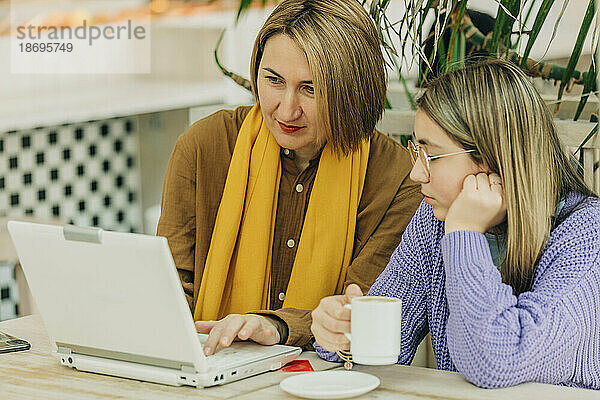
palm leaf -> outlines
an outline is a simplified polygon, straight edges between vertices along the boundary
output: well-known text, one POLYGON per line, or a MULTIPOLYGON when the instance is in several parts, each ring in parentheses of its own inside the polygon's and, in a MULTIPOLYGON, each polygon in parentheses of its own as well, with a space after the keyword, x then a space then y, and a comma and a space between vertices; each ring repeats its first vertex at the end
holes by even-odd
POLYGON ((401 82, 408 101, 411 108, 411 110, 416 110, 416 104, 413 96, 407 84, 406 80, 399 70, 399 78, 401 82))
POLYGON ((576 65, 580 57, 582 49, 595 14, 595 4, 594 0, 589 0, 588 7, 584 16, 582 24, 570 58, 563 74, 560 87, 559 86, 558 101, 562 98, 563 93, 566 86, 569 82, 571 78, 576 65))
POLYGON ((392 106, 390 102, 388 97, 386 95, 385 99, 384 108, 387 109, 392 109, 392 106))
POLYGON ((447 69, 447 54, 444 42, 443 40, 439 40, 437 48, 438 48, 440 67, 440 71, 446 71, 447 69))
POLYGON ((449 57, 446 64, 447 68, 449 64, 453 65, 457 58, 455 58, 457 55, 454 50, 455 44, 457 41, 457 34, 459 31, 462 20, 465 13, 466 8, 467 4, 467 1, 461 1, 458 5, 456 16, 454 17, 451 35, 449 43, 448 56, 455 59, 451 61, 449 57))
POLYGON ((543 1, 537 14, 532 28, 529 34, 529 38, 525 49, 522 56, 523 59, 521 65, 522 69, 526 65, 526 61, 534 44, 543 25, 551 8, 554 3, 554 0, 543 0, 543 1))
POLYGON ((223 74, 231 79, 240 86, 253 93, 252 86, 251 82, 247 79, 237 74, 230 71, 221 64, 218 55, 218 51, 220 47, 223 38, 226 32, 225 28, 220 35, 214 50, 214 58, 217 65, 223 74))
MULTIPOLYGON (((531 1, 528 8, 525 18, 522 23, 522 26, 526 26, 527 22, 528 22, 534 7, 536 3, 535 1, 531 1)), ((512 49, 516 49, 519 43, 522 36, 521 34, 520 34, 512 47, 512 49)))
POLYGON ((598 48, 594 53, 594 58, 591 63, 584 83, 584 87, 582 92, 582 96, 579 103, 573 120, 578 120, 583 110, 593 86, 593 85, 597 78, 596 60, 598 59, 598 48))
POLYGON ((555 37, 558 30, 558 27, 560 23, 565 12, 567 6, 569 2, 569 0, 564 0, 563 3, 562 7, 555 21, 555 22, 551 36, 546 49, 542 57, 541 56, 542 60, 546 55, 555 37))
MULTIPOLYGON (((566 68, 556 64, 543 62, 528 58, 526 62, 527 66, 523 69, 531 76, 558 81, 562 79, 564 73, 566 68)), ((468 15, 464 16, 461 29, 467 39, 479 49, 483 49, 489 52, 490 41, 473 25, 468 15)), ((574 84, 583 84, 588 74, 587 72, 582 72, 573 69, 571 76, 574 84)), ((522 63, 522 58, 517 52, 509 51, 508 59, 518 65, 522 63)), ((593 82, 592 90, 596 91, 596 81, 593 82)))
MULTIPOLYGON (((418 27, 416 29, 418 41, 417 44, 421 44, 424 43, 423 36, 423 25, 428 13, 432 8, 433 2, 436 0, 428 0, 428 1, 424 9, 419 8, 420 16, 418 27)), ((425 59, 424 61, 427 67, 426 71, 430 70, 432 61, 433 63, 433 58, 430 57, 430 59, 425 59)), ((419 71, 419 81, 424 83, 423 75, 426 79, 427 72, 419 71)), ((432 56, 436 53, 435 48, 435 42, 434 44, 434 50, 432 56)), ((421 5, 423 3, 418 3, 421 5)), ((435 14, 435 7, 434 12, 435 14)))
POLYGON ((378 16, 379 14, 380 4, 380 0, 372 0, 371 3, 369 13, 372 17, 374 16, 378 16))
POLYGON ((427 65, 429 67, 423 71, 420 78, 420 86, 422 86, 426 80, 428 74, 431 70, 435 59, 438 57, 440 71, 444 71, 446 64, 446 51, 444 43, 440 39, 446 28, 447 22, 449 17, 449 13, 442 10, 443 4, 438 3, 437 7, 435 6, 435 2, 431 2, 435 17, 433 24, 433 33, 430 33, 427 39, 432 38, 433 42, 433 50, 428 59, 421 50, 418 53, 427 65), (445 16, 442 22, 440 15, 445 14, 445 16))
MULTIPOLYGON (((238 10, 236 17, 236 23, 238 22, 242 14, 249 8, 253 1, 254 0, 240 0, 240 2, 238 10)), ((263 0, 262 4, 265 5, 267 1, 263 0)))
POLYGON ((489 50, 491 54, 495 54, 498 49, 498 43, 504 40, 505 37, 511 33, 514 22, 516 18, 514 16, 519 10, 520 4, 519 0, 503 0, 499 3, 496 20, 490 43, 489 50))
POLYGON ((588 141, 597 133, 598 129, 598 123, 597 123, 592 130, 586 137, 583 141, 579 146, 575 152, 575 153, 579 152, 588 141))

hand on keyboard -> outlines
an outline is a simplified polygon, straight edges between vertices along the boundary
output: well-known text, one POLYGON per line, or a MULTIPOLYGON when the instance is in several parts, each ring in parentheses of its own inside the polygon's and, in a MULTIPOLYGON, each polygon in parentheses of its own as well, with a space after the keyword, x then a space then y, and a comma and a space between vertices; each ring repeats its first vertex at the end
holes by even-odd
POLYGON ((251 314, 231 314, 218 321, 195 321, 196 330, 200 333, 209 334, 208 338, 204 344, 204 351, 205 355, 209 355, 213 354, 217 345, 228 347, 235 340, 251 340, 260 344, 267 345, 271 345, 279 343, 280 337, 275 325, 268 319, 262 316, 251 314))

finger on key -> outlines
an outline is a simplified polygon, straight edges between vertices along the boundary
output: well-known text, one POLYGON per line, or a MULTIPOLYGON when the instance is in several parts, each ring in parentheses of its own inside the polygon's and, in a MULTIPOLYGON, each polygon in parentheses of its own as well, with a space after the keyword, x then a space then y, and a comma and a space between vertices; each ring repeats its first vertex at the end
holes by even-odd
POLYGON ((214 321, 210 320, 212 321, 195 321, 195 327, 197 332, 200 333, 205 334, 209 334, 212 329, 217 323, 219 321, 214 321))
POLYGON ((204 343, 203 348, 204 354, 208 356, 214 354, 217 345, 220 338, 220 335, 217 330, 218 325, 216 325, 210 332, 208 337, 206 341, 204 343))
POLYGON ((225 347, 230 346, 233 341, 237 336, 245 321, 244 316, 240 315, 230 315, 223 320, 223 326, 220 337, 219 344, 225 347))
MULTIPOLYGON (((230 323, 234 316, 230 315, 223 319, 219 320, 215 325, 210 332, 209 336, 204 345, 204 351, 207 356, 213 354, 218 344, 224 340, 228 338, 224 337, 224 332, 228 324, 230 323)), ((228 344, 224 345, 228 347, 228 344)))
POLYGON ((243 325, 240 329, 239 333, 237 335, 240 340, 247 340, 251 338, 260 333, 260 328, 261 328, 259 319, 255 317, 247 315, 249 316, 245 316, 245 320, 243 325))

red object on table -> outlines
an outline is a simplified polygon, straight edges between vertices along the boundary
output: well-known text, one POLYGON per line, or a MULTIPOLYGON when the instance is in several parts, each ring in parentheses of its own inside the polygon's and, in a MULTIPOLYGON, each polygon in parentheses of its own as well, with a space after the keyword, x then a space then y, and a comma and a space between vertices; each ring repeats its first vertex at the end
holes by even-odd
POLYGON ((309 360, 294 360, 284 366, 280 369, 280 371, 285 372, 295 372, 314 371, 314 370, 311 365, 309 360))

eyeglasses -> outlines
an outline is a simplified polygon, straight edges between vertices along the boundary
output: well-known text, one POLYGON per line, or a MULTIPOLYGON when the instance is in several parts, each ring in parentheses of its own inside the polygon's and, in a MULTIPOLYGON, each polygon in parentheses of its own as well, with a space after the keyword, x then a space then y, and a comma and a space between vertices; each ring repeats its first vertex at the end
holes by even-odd
POLYGON ((440 155, 433 156, 429 156, 422 147, 417 144, 415 144, 412 140, 408 140, 408 147, 413 167, 416 162, 418 158, 424 166, 428 179, 430 175, 430 167, 429 162, 440 158, 456 155, 466 153, 475 152, 475 149, 459 151, 440 155))

